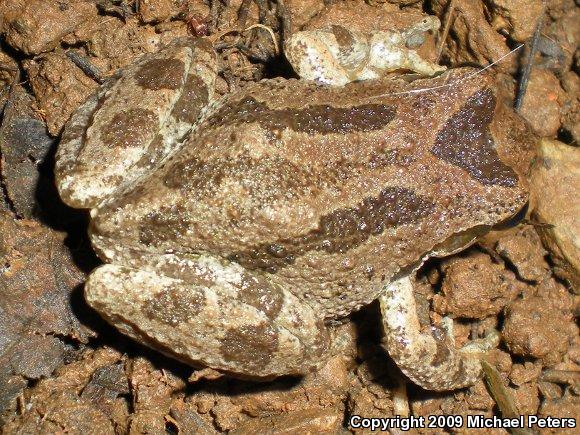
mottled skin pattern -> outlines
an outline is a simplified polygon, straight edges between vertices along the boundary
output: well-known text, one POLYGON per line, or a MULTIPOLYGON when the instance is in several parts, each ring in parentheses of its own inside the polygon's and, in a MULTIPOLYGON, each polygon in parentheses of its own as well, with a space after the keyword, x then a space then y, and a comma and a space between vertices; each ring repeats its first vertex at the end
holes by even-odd
POLYGON ((392 71, 401 70, 413 71, 429 76, 445 70, 446 68, 422 59, 415 50, 424 43, 424 32, 435 31, 441 26, 436 16, 425 16, 404 31, 377 31, 370 35, 351 30, 340 25, 335 25, 314 30, 299 31, 291 35, 285 42, 284 52, 295 70, 302 79, 311 80, 321 84, 342 85, 355 81, 381 78, 392 71))
POLYGON ((134 179, 150 170, 175 148, 175 143, 188 133, 201 110, 211 100, 216 71, 215 57, 209 44, 202 40, 179 39, 159 53, 144 56, 108 81, 75 112, 68 123, 61 139, 58 153, 59 189, 70 205, 76 207, 91 208, 100 203, 103 197, 111 194, 129 178, 134 179), (123 173, 130 169, 132 174, 123 173))
POLYGON ((57 155, 57 181, 63 200, 76 207, 91 208, 90 234, 94 248, 106 264, 92 272, 84 289, 88 302, 121 331, 158 350, 196 366, 205 365, 243 378, 266 379, 281 375, 306 373, 320 364, 329 345, 325 322, 342 317, 380 297, 386 316, 387 343, 393 357, 411 379, 430 389, 456 388, 475 381, 480 368, 476 358, 456 351, 442 339, 415 346, 406 339, 419 333, 410 289, 400 284, 401 293, 388 291, 429 257, 447 255, 471 243, 477 235, 515 214, 527 201, 524 173, 528 170, 531 138, 521 120, 497 103, 488 75, 464 81, 473 69, 457 69, 434 79, 355 82, 342 87, 324 87, 297 80, 272 80, 255 83, 208 106, 215 69, 209 44, 182 40, 126 69, 117 83, 108 83, 70 119, 57 155), (160 104, 141 101, 151 89, 161 89, 168 106, 136 116, 137 127, 126 114, 160 104), (156 78, 152 71, 173 71, 178 59, 184 63, 183 72, 156 78), (153 128, 144 125, 154 114, 159 119, 153 128), (136 143, 130 143, 124 131, 135 131, 136 143), (400 329, 401 312, 412 327, 400 329), (411 92, 426 87, 438 88, 425 92, 411 92), (86 186, 91 178, 97 186, 86 186))

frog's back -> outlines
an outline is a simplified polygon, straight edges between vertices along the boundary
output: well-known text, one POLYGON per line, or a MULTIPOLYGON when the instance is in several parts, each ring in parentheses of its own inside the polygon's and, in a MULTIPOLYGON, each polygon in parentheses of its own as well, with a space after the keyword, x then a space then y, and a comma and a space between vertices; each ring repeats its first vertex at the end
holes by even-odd
MULTIPOLYGON (((151 175, 116 200, 102 205, 94 214, 93 239, 97 248, 117 243, 145 252, 206 252, 233 260, 248 268, 262 270, 273 280, 290 286, 296 294, 319 306, 326 317, 339 317, 374 299, 383 284, 411 269, 431 253, 445 252, 445 243, 455 235, 490 226, 516 213, 526 201, 526 187, 492 136, 496 101, 487 79, 447 87, 442 84, 465 76, 470 70, 452 72, 456 76, 432 80, 356 83, 340 88, 314 86, 297 81, 269 81, 258 83, 230 96, 210 112, 184 146, 151 175), (426 86, 436 88, 427 92, 413 91, 426 86)), ((103 256, 122 261, 122 250, 109 249, 103 256)))

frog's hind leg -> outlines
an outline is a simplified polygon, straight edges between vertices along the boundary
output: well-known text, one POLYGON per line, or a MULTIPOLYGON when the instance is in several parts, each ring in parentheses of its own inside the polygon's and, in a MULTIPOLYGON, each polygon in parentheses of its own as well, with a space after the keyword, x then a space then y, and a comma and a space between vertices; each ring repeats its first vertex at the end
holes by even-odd
POLYGON ((249 271, 236 264, 209 256, 187 256, 164 255, 139 268, 111 265, 101 266, 90 275, 85 287, 85 296, 90 305, 122 332, 151 347, 194 366, 206 366, 244 378, 262 380, 279 376, 304 374, 318 366, 328 346, 328 331, 313 309, 303 303, 289 292, 270 282, 267 276, 249 271))
POLYGON ((450 319, 446 320, 443 327, 430 326, 422 332, 417 314, 412 284, 408 276, 388 285, 380 298, 381 310, 385 327, 385 337, 386 349, 401 370, 414 382, 425 389, 441 391, 460 388, 472 385, 479 379, 482 370, 480 359, 485 352, 497 346, 500 340, 497 332, 493 332, 483 339, 473 341, 460 349, 455 349, 451 331, 450 319))

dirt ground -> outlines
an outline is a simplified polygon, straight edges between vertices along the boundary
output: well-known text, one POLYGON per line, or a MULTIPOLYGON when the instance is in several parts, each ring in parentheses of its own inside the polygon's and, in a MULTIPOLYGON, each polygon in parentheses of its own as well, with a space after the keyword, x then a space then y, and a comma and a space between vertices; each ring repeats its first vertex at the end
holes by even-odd
MULTIPOLYGON (((580 5, 573 0, 360 0, 285 0, 286 11, 294 30, 339 21, 362 31, 404 27, 409 14, 434 13, 443 23, 439 35, 431 35, 421 49, 422 56, 434 61, 441 45, 440 63, 451 67, 468 63, 483 66, 502 59, 494 67, 497 83, 507 104, 513 104, 535 32, 537 46, 521 113, 538 137, 538 155, 531 175, 531 198, 527 216, 518 226, 490 234, 463 253, 426 263, 418 272, 416 297, 425 318, 437 323, 444 315, 453 318, 458 346, 492 326, 501 332, 501 345, 486 357, 502 387, 498 394, 482 380, 469 389, 434 394, 407 383, 382 348, 378 308, 375 303, 352 315, 348 322, 334 327, 333 355, 320 371, 300 379, 286 378, 262 384, 228 378, 210 369, 194 370, 137 344, 107 325, 84 301, 81 289, 86 276, 99 263, 86 237, 87 213, 66 207, 57 196, 53 180, 54 153, 65 121, 104 79, 139 56, 183 35, 209 36, 219 54, 221 71, 217 92, 224 94, 261 78, 293 75, 264 28, 245 29, 256 22, 272 28, 277 39, 281 36, 281 14, 275 0, 213 2, 195 0, 0 0, 0 153, 1 157, 0 240, 0 425, 6 434, 47 433, 323 433, 366 432, 347 428, 350 415, 389 417, 406 410, 415 415, 533 415, 580 418, 580 341, 578 331, 580 276, 579 234, 580 150, 579 67, 580 5), (523 42, 526 46, 508 55, 523 42)), ((470 430, 448 427, 437 430, 423 429, 417 433, 466 432, 470 430)), ((504 429, 485 429, 479 433, 506 433, 504 429)), ((570 428, 557 433, 579 433, 570 428)))

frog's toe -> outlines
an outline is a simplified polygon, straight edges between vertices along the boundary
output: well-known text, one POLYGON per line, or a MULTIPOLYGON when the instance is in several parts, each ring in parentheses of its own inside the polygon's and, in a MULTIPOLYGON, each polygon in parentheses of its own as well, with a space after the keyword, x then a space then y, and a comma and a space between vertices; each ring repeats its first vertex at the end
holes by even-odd
POLYGON ((388 285, 380 299, 381 309, 385 326, 385 343, 387 351, 402 371, 414 382, 425 389, 441 391, 466 387, 474 384, 479 378, 482 372, 480 360, 482 354, 497 346, 499 342, 499 334, 495 331, 480 340, 475 340, 460 349, 456 349, 453 342, 450 319, 444 322, 443 327, 431 326, 422 332, 417 314, 411 280, 407 277, 388 285))
POLYGON ((327 330, 314 311, 285 290, 268 282, 265 277, 251 273, 234 264, 223 264, 210 257, 182 258, 167 254, 152 265, 135 268, 107 264, 93 271, 85 286, 85 298, 104 318, 125 334, 146 345, 194 366, 206 366, 244 378, 264 380, 278 376, 304 374, 318 366, 328 346, 327 330))

